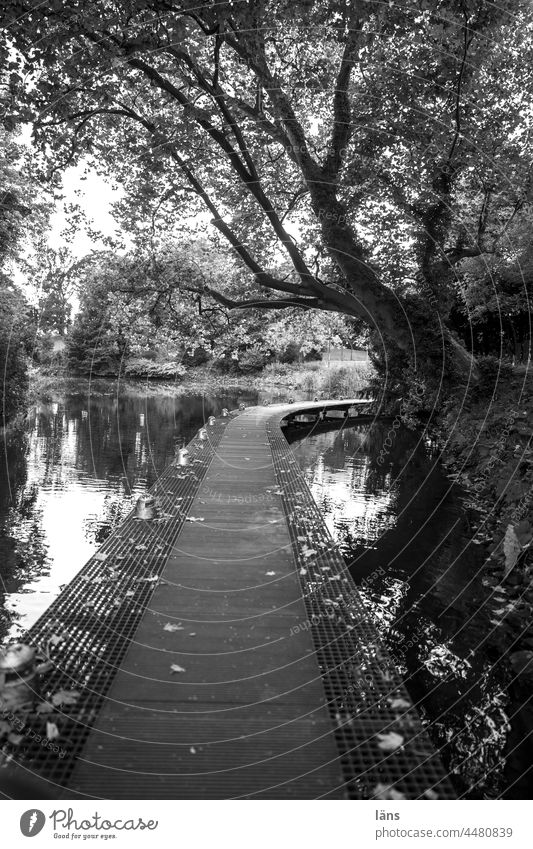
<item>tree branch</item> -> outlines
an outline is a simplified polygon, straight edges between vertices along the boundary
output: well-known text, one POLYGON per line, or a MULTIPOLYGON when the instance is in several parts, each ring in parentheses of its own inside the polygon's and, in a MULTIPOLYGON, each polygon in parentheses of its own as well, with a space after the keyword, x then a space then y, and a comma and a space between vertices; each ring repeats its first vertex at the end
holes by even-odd
POLYGON ((342 165, 342 153, 349 141, 351 134, 351 114, 348 90, 351 74, 354 63, 355 44, 352 37, 345 45, 339 71, 336 82, 333 103, 333 127, 328 150, 322 169, 324 178, 331 181, 335 180, 342 165))
POLYGON ((322 306, 317 298, 312 298, 306 299, 302 298, 282 299, 277 298, 267 299, 256 299, 234 300, 207 286, 205 292, 211 296, 214 300, 223 305, 228 309, 247 309, 249 308, 270 310, 297 307, 307 309, 328 309, 328 307, 322 306))

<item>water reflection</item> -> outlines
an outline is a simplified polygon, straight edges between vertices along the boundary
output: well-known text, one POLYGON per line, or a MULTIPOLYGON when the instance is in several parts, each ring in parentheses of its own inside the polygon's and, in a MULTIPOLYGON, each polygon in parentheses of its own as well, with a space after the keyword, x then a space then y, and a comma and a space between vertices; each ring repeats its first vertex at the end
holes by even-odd
POLYGON ((399 430, 381 465, 382 451, 390 426, 384 422, 309 436, 292 446, 332 534, 340 546, 385 641, 401 671, 411 695, 431 725, 435 742, 446 747, 447 765, 457 779, 459 791, 477 798, 496 796, 502 789, 503 752, 508 729, 509 700, 506 690, 506 674, 501 664, 495 665, 499 653, 486 636, 492 631, 486 606, 487 591, 481 582, 482 551, 470 542, 470 530, 461 507, 460 492, 448 482, 427 446, 412 432, 399 430))
POLYGON ((239 402, 257 403, 257 392, 234 390, 214 395, 193 394, 178 395, 159 386, 155 391, 102 381, 84 391, 72 393, 54 393, 44 402, 38 403, 29 413, 25 433, 10 434, 0 445, 0 574, 3 599, 0 605, 0 643, 8 636, 15 636, 33 623, 54 598, 61 586, 69 581, 126 515, 139 495, 152 485, 174 455, 175 449, 188 441, 209 415, 219 413, 223 407, 235 408, 239 402))

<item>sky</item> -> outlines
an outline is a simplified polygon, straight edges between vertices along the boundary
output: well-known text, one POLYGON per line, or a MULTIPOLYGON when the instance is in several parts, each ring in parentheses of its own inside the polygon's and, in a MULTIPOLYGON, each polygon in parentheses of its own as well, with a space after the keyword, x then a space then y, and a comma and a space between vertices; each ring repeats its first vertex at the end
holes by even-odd
MULTIPOLYGON (((119 199, 123 194, 120 187, 112 184, 94 172, 86 176, 85 171, 85 166, 82 164, 68 168, 63 174, 63 188, 64 200, 58 202, 56 212, 51 216, 49 242, 51 246, 57 249, 65 244, 65 239, 62 234, 67 225, 66 206, 73 203, 78 203, 92 227, 106 235, 112 235, 119 227, 112 215, 111 208, 113 202, 119 199)), ((70 245, 72 253, 77 257, 83 256, 99 245, 83 231, 79 229, 70 245)))

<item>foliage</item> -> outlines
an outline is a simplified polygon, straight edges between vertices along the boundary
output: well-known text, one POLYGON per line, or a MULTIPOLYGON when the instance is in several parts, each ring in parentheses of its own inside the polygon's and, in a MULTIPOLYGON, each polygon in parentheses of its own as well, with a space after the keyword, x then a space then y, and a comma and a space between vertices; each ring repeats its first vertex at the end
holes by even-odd
POLYGON ((124 368, 124 374, 133 377, 143 377, 159 379, 174 379, 185 374, 186 370, 182 363, 175 361, 161 363, 139 357, 132 357, 125 360, 124 368))
POLYGON ((22 409, 26 396, 28 382, 26 369, 27 355, 31 345, 31 329, 28 306, 20 292, 4 276, 0 274, 0 406, 3 421, 7 421, 22 409))
POLYGON ((334 366, 328 367, 323 363, 296 364, 272 363, 266 367, 262 376, 262 384, 282 385, 309 393, 316 393, 320 398, 343 397, 351 397, 358 391, 368 387, 373 376, 372 369, 366 364, 360 364, 352 363, 348 366, 334 366))
POLYGON ((42 225, 45 207, 42 203, 37 189, 32 190, 30 179, 25 169, 20 164, 21 150, 0 120, 0 359, 0 401, 2 420, 7 421, 23 408, 28 383, 26 370, 27 360, 33 344, 34 326, 28 303, 12 279, 12 265, 20 256, 24 238, 29 238, 38 226, 42 225))
POLYGON ((121 182, 126 192, 119 212, 140 246, 165 230, 175 243, 180 233, 202 230, 222 254, 224 238, 239 261, 235 292, 215 285, 209 277, 183 281, 183 289, 228 309, 292 310, 294 306, 344 313, 369 326, 381 362, 398 358, 398 379, 414 367, 453 379, 471 368, 471 360, 448 327, 457 279, 464 258, 499 254, 512 217, 531 202, 529 109, 533 85, 531 9, 526 0, 505 0, 497 5, 471 0, 409 0, 401 5, 324 0, 204 3, 133 0, 93 0, 80 15, 77 3, 54 3, 49 9, 29 0, 14 0, 3 11, 11 49, 4 48, 18 117, 34 122, 35 144, 52 179, 65 164, 91 160, 121 182))

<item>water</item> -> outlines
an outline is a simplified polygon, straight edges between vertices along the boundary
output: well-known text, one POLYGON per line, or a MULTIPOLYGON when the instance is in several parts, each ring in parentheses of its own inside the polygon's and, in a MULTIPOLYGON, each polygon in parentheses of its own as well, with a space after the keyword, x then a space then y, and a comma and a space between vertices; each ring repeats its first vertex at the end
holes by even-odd
POLYGON ((233 390, 220 393, 177 395, 172 389, 137 387, 100 380, 88 388, 72 393, 51 393, 49 400, 38 404, 29 411, 26 433, 11 436, 0 444, 0 577, 2 582, 3 602, 0 607, 0 643, 28 628, 49 605, 63 584, 67 584, 130 510, 140 494, 155 483, 159 474, 173 458, 176 446, 185 445, 210 414, 220 414, 223 407, 235 408, 239 402, 257 403, 258 392, 233 390))
MULTIPOLYGON (((390 425, 376 422, 341 431, 310 435, 292 445, 329 528, 341 549, 416 704, 429 723, 436 742, 446 744, 446 759, 461 792, 477 798, 498 796, 511 781, 506 762, 507 716, 514 712, 506 688, 508 672, 491 640, 487 595, 479 570, 484 554, 472 543, 459 492, 451 486, 432 456, 432 448, 407 431, 396 431, 391 449, 383 449, 390 425)), ((0 607, 0 643, 30 626, 130 510, 139 495, 149 488, 173 457, 176 447, 186 443, 210 414, 245 403, 262 402, 256 391, 231 390, 225 393, 176 395, 172 389, 139 387, 103 381, 73 393, 55 393, 29 411, 26 431, 0 444, 0 570, 3 598, 0 607)), ((520 747, 511 759, 515 775, 521 775, 523 758, 520 747)), ((522 784, 516 783, 512 794, 520 797, 522 784)))
POLYGON ((309 436, 291 445, 331 532, 339 546, 418 709, 429 724, 434 741, 445 748, 445 760, 460 794, 472 798, 491 798, 503 794, 528 798, 527 778, 520 779, 531 760, 523 745, 506 759, 509 719, 517 709, 508 695, 509 669, 500 659, 501 649, 491 641, 494 628, 490 623, 489 590, 483 585, 481 566, 487 554, 470 541, 472 536, 463 507, 461 490, 452 485, 432 455, 432 448, 410 431, 396 431, 391 449, 384 448, 391 424, 379 423, 309 436))

